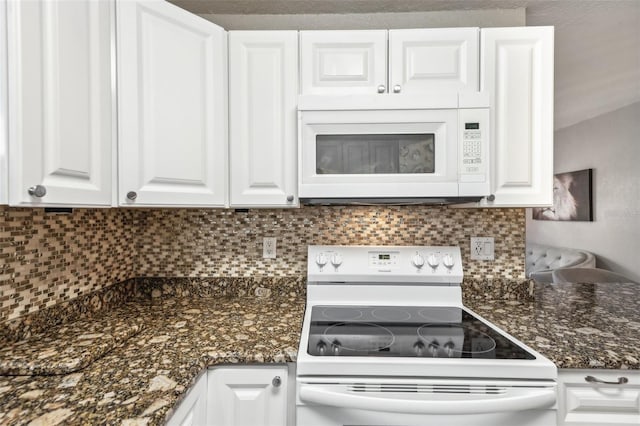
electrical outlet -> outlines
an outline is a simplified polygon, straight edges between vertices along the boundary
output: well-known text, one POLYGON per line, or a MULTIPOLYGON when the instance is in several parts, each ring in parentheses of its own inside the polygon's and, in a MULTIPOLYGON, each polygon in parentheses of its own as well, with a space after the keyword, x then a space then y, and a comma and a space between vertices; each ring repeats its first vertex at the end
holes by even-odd
POLYGON ((277 241, 276 237, 264 237, 263 240, 263 258, 267 259, 271 259, 276 258, 276 241, 277 241))
POLYGON ((495 260, 494 249, 494 237, 471 237, 470 241, 471 255, 471 260, 495 260))

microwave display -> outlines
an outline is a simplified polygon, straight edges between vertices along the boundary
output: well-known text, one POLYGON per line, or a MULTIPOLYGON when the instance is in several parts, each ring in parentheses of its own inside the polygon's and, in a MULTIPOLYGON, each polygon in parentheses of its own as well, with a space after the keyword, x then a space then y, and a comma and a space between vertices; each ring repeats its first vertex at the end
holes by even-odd
POLYGON ((331 174, 339 175, 350 174, 433 174, 435 170, 435 134, 431 133, 423 134, 359 134, 337 135, 316 135, 316 173, 320 175, 331 174))

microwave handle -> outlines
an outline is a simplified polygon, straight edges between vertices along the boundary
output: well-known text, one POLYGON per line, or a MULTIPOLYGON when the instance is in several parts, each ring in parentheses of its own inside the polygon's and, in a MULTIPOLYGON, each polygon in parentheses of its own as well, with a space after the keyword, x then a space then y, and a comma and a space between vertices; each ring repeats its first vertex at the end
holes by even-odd
POLYGON ((392 398, 388 394, 381 397, 355 395, 311 385, 300 385, 299 390, 299 397, 301 401, 328 406, 371 411, 404 413, 411 414, 481 414, 519 411, 552 407, 556 402, 556 392, 554 388, 542 389, 537 389, 526 394, 505 397, 501 396, 486 399, 466 400, 451 399, 447 400, 421 400, 392 398))

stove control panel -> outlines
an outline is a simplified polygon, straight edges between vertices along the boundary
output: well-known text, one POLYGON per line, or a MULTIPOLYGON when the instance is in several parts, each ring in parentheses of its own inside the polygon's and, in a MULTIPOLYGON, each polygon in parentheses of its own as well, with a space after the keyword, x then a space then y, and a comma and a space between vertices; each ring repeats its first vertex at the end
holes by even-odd
POLYGON ((386 268, 396 268, 398 265, 399 252, 395 251, 369 251, 369 268, 377 269, 386 268))
POLYGON ((308 281, 313 282, 355 282, 395 282, 418 283, 446 283, 457 284, 461 283, 463 274, 460 247, 450 246, 308 246, 308 281))

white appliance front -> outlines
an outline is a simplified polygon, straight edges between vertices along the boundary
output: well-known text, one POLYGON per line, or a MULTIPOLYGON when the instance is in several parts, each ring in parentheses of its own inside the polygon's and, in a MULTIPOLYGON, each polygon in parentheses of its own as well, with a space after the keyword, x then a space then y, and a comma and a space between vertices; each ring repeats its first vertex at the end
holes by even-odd
POLYGON ((555 406, 556 390, 555 384, 551 383, 546 386, 537 386, 528 381, 425 379, 414 378, 394 379, 359 377, 341 377, 337 378, 310 378, 306 380, 298 380, 296 422, 298 426, 412 426, 436 425, 441 426, 552 426, 557 423, 555 406))
POLYGON ((298 426, 366 425, 371 426, 408 426, 432 424, 443 426, 556 426, 556 387, 557 369, 551 361, 463 306, 460 287, 463 277, 461 253, 459 247, 359 246, 309 246, 307 302, 297 359, 296 417, 298 426))
POLYGON ((488 131, 489 117, 488 108, 406 109, 299 110, 299 196, 304 199, 360 199, 484 196, 489 194, 488 161, 488 131))

